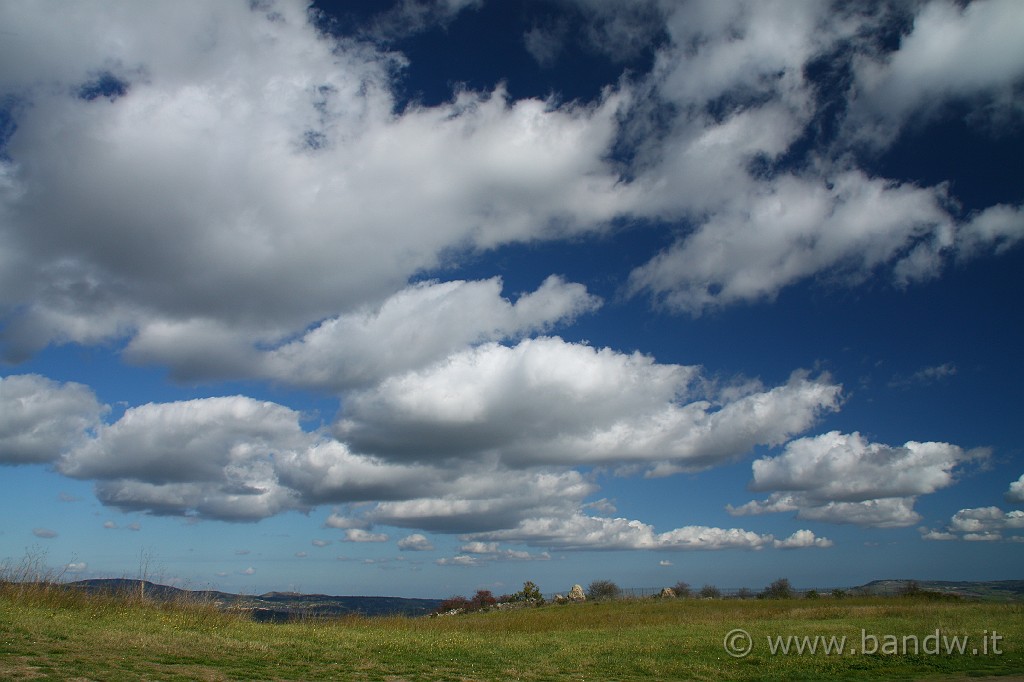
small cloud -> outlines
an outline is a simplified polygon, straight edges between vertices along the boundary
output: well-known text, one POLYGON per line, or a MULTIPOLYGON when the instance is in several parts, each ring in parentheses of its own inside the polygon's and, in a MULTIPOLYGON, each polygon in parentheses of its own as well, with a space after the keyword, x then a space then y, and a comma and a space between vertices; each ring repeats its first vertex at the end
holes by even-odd
POLYGON ((523 35, 523 42, 526 50, 542 68, 549 68, 554 65, 562 49, 567 27, 564 23, 557 23, 549 26, 535 26, 523 35))
POLYGON ((952 533, 935 530, 922 529, 922 539, 930 541, 950 541, 957 540, 959 537, 952 533))
POLYGON ((311 544, 316 547, 325 547, 331 544, 331 541, 327 540, 319 539, 314 539, 311 544))
POLYGON ((398 546, 401 551, 431 551, 435 548, 424 535, 416 533, 408 536, 398 541, 398 546))
POLYGON ((395 557, 393 558, 377 558, 379 559, 370 558, 364 559, 360 562, 365 565, 374 565, 383 568, 397 568, 393 565, 398 563, 400 564, 408 560, 404 557, 395 557))
POLYGON ((250 576, 255 574, 256 570, 252 567, 250 566, 243 570, 239 571, 239 574, 242 575, 250 576))
POLYGON ((348 529, 365 529, 370 525, 366 521, 358 518, 348 517, 333 513, 327 519, 324 524, 325 527, 347 530, 348 529))
POLYGON ((971 542, 997 542, 1003 539, 1001 534, 997 532, 986 531, 981 533, 968 533, 963 535, 962 539, 971 542))
POLYGON ((308 556, 308 553, 304 551, 300 551, 295 553, 295 557, 300 558, 304 558, 308 556))
POLYGON ((71 503, 72 502, 76 502, 80 500, 80 498, 74 495, 62 491, 58 496, 59 501, 71 503))
POLYGON ((952 517, 945 529, 930 529, 926 527, 919 528, 923 540, 960 540, 970 542, 1019 542, 1018 536, 1004 536, 1003 532, 1008 530, 1012 531, 1024 528, 1024 511, 1016 510, 1006 512, 995 506, 961 509, 952 517))
POLYGON ((1006 492, 1004 496, 1007 502, 1014 503, 1024 503, 1024 474, 1022 474, 1018 480, 1010 483, 1008 491, 1006 492))
POLYGON ((118 527, 117 523, 112 521, 107 521, 103 523, 103 527, 106 529, 117 529, 118 527))
POLYGON ((436 560, 435 563, 440 566, 479 566, 485 562, 478 557, 467 555, 459 555, 451 558, 441 558, 436 560))
POLYGON ((69 573, 81 573, 87 569, 87 563, 83 562, 73 562, 69 563, 65 566, 65 570, 69 573))
POLYGON ((617 508, 614 503, 606 498, 601 499, 583 505, 583 508, 592 510, 598 513, 609 514, 617 513, 617 508))
POLYGON ((235 555, 240 556, 242 556, 250 554, 250 550, 246 549, 238 549, 235 551, 235 555))
POLYGON ((956 366, 951 363, 945 363, 937 366, 923 368, 908 377, 896 376, 889 382, 889 386, 895 388, 908 388, 914 386, 928 386, 944 380, 956 374, 957 370, 956 366))
POLYGON ((659 566, 665 567, 669 567, 674 566, 672 562, 668 560, 663 560, 659 561, 659 566))
POLYGON ((50 539, 54 538, 58 536, 57 532, 50 529, 44 528, 34 528, 32 531, 33 535, 39 538, 44 539, 50 539))
POLYGON ((551 557, 547 551, 539 554, 532 554, 524 550, 501 549, 497 542, 491 542, 471 541, 459 548, 462 554, 451 559, 442 559, 438 565, 479 565, 485 562, 502 561, 549 561, 551 557))
POLYGON ((794 549, 815 547, 820 548, 827 548, 833 546, 833 542, 827 538, 818 538, 812 531, 804 529, 796 531, 790 536, 783 540, 775 540, 772 544, 779 549, 794 549))
POLYGON ((126 528, 131 531, 138 531, 142 528, 138 522, 134 522, 129 524, 126 528))
POLYGON ((473 541, 461 546, 460 551, 470 554, 495 554, 499 552, 499 546, 497 542, 487 542, 473 541))
POLYGON ((389 538, 386 534, 378 534, 357 528, 351 528, 346 531, 345 541, 362 543, 371 542, 387 542, 389 538))

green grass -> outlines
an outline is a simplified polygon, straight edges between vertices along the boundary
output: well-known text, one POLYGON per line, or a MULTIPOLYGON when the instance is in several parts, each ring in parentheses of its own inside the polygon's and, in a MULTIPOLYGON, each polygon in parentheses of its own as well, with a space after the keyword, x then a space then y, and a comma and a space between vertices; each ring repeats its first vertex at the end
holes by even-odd
POLYGON ((205 680, 351 679, 356 680, 604 680, 915 679, 1005 675, 1024 672, 1024 605, 948 602, 895 598, 867 598, 767 601, 648 600, 579 604, 436 618, 357 618, 277 624, 256 623, 200 603, 158 604, 141 598, 91 595, 43 583, 30 584, 0 584, 0 679, 205 680), (874 635, 917 635, 921 640, 939 628, 943 634, 972 637, 967 655, 770 655, 765 636, 847 636, 849 649, 861 647, 861 628, 874 635), (734 628, 746 628, 754 639, 754 650, 746 658, 733 658, 724 652, 723 637, 734 628), (984 631, 1002 634, 1001 655, 969 655, 984 631))

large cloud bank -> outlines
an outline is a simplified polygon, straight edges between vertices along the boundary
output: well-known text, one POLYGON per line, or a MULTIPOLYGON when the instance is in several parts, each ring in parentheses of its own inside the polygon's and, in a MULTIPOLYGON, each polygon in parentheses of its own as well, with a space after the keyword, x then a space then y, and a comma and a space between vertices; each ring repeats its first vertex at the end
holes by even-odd
MULTIPOLYGON (((961 8, 950 2, 887 6, 865 13, 824 3, 620 3, 577 2, 605 49, 618 50, 655 35, 666 36, 652 71, 612 85, 593 103, 511 99, 502 91, 459 91, 441 105, 398 107, 393 85, 405 58, 376 43, 321 33, 301 1, 270 3, 79 3, 56 11, 46 3, 4 5, 0 18, 11 38, 0 46, 0 88, 6 122, 0 144, 0 310, 5 354, 16 359, 50 343, 129 339, 133 358, 179 365, 182 375, 274 372, 250 363, 205 362, 174 341, 197 337, 225 352, 281 346, 274 367, 296 361, 298 382, 326 382, 332 370, 303 367, 293 336, 321 323, 321 336, 349 328, 350 317, 399 293, 412 276, 468 251, 605 231, 614 219, 655 217, 692 226, 676 242, 633 273, 628 291, 651 294, 670 308, 697 314, 708 308, 771 297, 794 282, 820 275, 855 283, 880 268, 899 284, 938 275, 947 260, 1007 246, 1024 236, 1020 206, 995 205, 961 216, 946 186, 921 187, 874 177, 857 166, 852 149, 888 144, 896 133, 948 102, 971 100, 992 125, 1020 120, 1016 89, 1024 76, 1024 54, 1006 47, 1024 22, 1023 9, 1013 0, 984 0, 961 8), (888 42, 895 24, 906 28, 896 45, 888 42)), ((448 20, 474 3, 448 3, 418 17, 448 20)), ((486 311, 486 299, 466 302, 486 311)))
MULTIPOLYGON (((757 446, 787 446, 783 454, 754 463, 754 489, 772 494, 733 510, 737 515, 792 510, 805 519, 887 526, 915 524, 914 499, 953 483, 958 465, 982 456, 945 443, 873 444, 854 433, 799 437, 842 402, 840 385, 797 371, 783 384, 719 391, 698 368, 563 340, 556 331, 604 303, 579 283, 545 272, 529 292, 504 292, 502 280, 421 280, 466 257, 510 244, 588 238, 636 220, 664 220, 677 227, 675 241, 631 272, 620 291, 692 316, 733 304, 771 299, 792 284, 817 277, 851 287, 877 273, 899 287, 940 275, 948 262, 1003 250, 1024 238, 1023 208, 1005 203, 962 210, 948 185, 920 186, 875 176, 860 163, 945 105, 969 101, 989 128, 1020 124, 1024 50, 1006 48, 1024 27, 1024 7, 1012 0, 879 4, 869 12, 830 3, 573 2, 596 48, 628 56, 656 35, 660 42, 650 72, 623 77, 590 102, 511 98, 505 90, 457 90, 441 105, 400 104, 394 86, 407 58, 387 48, 387 38, 452 20, 474 2, 402 3, 360 38, 323 33, 302 1, 271 2, 3 3, 0 17, 0 351, 14 361, 55 343, 118 343, 127 361, 165 365, 181 380, 254 379, 338 394, 343 408, 330 430, 306 432, 292 409, 239 395, 132 407, 111 424, 89 388, 32 375, 8 375, 0 386, 0 463, 48 463, 65 475, 96 481, 100 500, 123 509, 251 521, 287 510, 365 502, 350 539, 374 539, 373 524, 468 534, 474 542, 513 541, 567 548, 791 548, 829 544, 805 530, 787 538, 693 525, 659 532, 639 521, 587 515, 585 506, 598 487, 583 470, 603 466, 655 476, 707 468, 741 458, 757 446)), ((539 28, 523 44, 542 62, 558 59, 560 34, 539 28)), ((424 549, 427 538, 413 533, 402 549, 424 549)))

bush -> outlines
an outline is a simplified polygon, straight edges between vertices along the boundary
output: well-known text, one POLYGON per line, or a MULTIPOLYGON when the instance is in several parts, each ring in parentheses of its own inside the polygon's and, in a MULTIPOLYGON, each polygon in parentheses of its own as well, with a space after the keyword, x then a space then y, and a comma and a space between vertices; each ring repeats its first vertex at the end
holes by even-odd
POLYGON ((469 601, 466 597, 459 595, 454 595, 443 601, 438 607, 435 612, 438 613, 445 613, 455 611, 461 611, 465 612, 469 610, 469 601))
POLYGON ((758 597, 764 599, 788 599, 793 598, 794 594, 793 590, 788 579, 784 578, 779 578, 766 587, 758 597))
POLYGON ((816 590, 812 589, 807 591, 804 595, 804 599, 817 599, 821 596, 816 590))
POLYGON ((442 602, 434 613, 447 613, 455 611, 459 611, 467 613, 489 609, 499 602, 490 590, 478 590, 471 600, 459 595, 452 596, 442 602))
POLYGON ((529 603, 544 604, 544 599, 537 585, 531 581, 526 581, 523 585, 523 589, 512 596, 512 601, 529 603))
POLYGON ((749 588, 743 587, 738 590, 736 594, 736 598, 741 599, 750 599, 754 596, 753 592, 749 588))
POLYGON ((598 580, 592 582, 587 589, 587 598, 593 601, 617 598, 621 592, 620 588, 613 582, 606 580, 598 580))
POLYGON ((678 598, 688 598, 692 596, 692 591, 690 585, 682 581, 678 581, 672 588, 678 598))
POLYGON ((721 598, 721 591, 715 586, 711 584, 705 584, 701 589, 698 596, 703 599, 716 599, 721 598))
POLYGON ((495 605, 498 601, 490 590, 478 590, 470 601, 468 610, 473 611, 487 610, 495 605))
POLYGON ((831 596, 836 599, 840 599, 844 598, 848 595, 844 589, 836 588, 831 591, 831 596))

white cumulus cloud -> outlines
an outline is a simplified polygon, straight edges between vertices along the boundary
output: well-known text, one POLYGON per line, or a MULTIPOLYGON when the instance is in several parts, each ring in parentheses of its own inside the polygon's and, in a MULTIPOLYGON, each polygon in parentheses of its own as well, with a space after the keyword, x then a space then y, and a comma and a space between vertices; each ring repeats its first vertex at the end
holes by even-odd
POLYGON ((278 342, 321 322, 380 302, 405 287, 414 274, 440 265, 458 251, 602 230, 631 194, 606 162, 621 97, 611 92, 602 102, 584 106, 531 99, 512 101, 504 91, 461 92, 436 107, 413 106, 396 115, 392 86, 404 59, 366 43, 321 34, 308 19, 305 2, 280 0, 270 12, 246 2, 183 2, 167 8, 140 3, 86 3, 55 13, 44 4, 0 8, 0 23, 20 38, 0 46, 0 89, 20 102, 0 167, 0 313, 7 322, 3 340, 8 357, 22 357, 51 342, 93 343, 105 339, 135 339, 129 357, 182 364, 181 373, 215 371, 219 363, 200 364, 195 339, 184 349, 171 342, 194 330, 217 342, 212 349, 229 361, 231 348, 278 342), (101 77, 120 84, 113 96, 88 96, 101 77))
POLYGON ((801 438, 787 444, 781 455, 757 459, 753 464, 752 491, 775 491, 764 501, 752 501, 739 507, 726 507, 734 515, 797 511, 798 518, 821 521, 881 527, 911 526, 922 518, 912 509, 917 496, 931 493, 954 484, 957 468, 969 462, 987 457, 988 451, 983 449, 968 451, 948 443, 910 441, 899 447, 869 442, 860 433, 845 434, 834 431, 817 436, 801 438))
POLYGON ((1009 502, 1024 503, 1024 473, 1015 481, 1011 482, 1008 490, 1005 495, 1006 500, 1009 502))
POLYGON ((631 109, 626 131, 637 139, 637 186, 645 189, 644 211, 689 223, 674 243, 631 274, 629 289, 633 294, 648 293, 667 308, 694 314, 737 303, 771 300, 785 287, 814 278, 852 286, 881 273, 898 286, 938 276, 951 259, 963 260, 984 251, 1004 249, 1024 238, 1021 206, 995 205, 965 217, 954 213, 947 185, 925 187, 892 181, 857 166, 855 150, 867 139, 883 149, 912 118, 968 97, 979 110, 996 108, 1011 128, 1024 117, 1017 88, 1024 73, 1024 55, 1016 46, 1024 14, 1013 0, 970 3, 965 9, 942 0, 915 6, 878 7, 869 12, 822 3, 726 2, 668 5, 666 25, 671 41, 659 51, 656 65, 646 84, 650 91, 631 109), (904 20, 913 25, 897 49, 887 53, 880 36, 904 20), (819 142, 800 164, 786 156, 809 139, 819 142), (839 83, 814 80, 812 66, 828 63, 839 83), (847 88, 838 90, 844 71, 852 75, 847 88), (666 127, 664 110, 677 112, 666 127), (825 128, 838 131, 823 138, 825 128))
POLYGON ((373 533, 369 531, 357 528, 352 528, 345 531, 345 541, 359 543, 381 543, 389 541, 388 535, 379 533, 373 533))
POLYGON ((1024 538, 1020 533, 1024 528, 1024 511, 1014 510, 1006 512, 995 506, 962 509, 955 513, 944 530, 921 528, 922 538, 928 540, 954 540, 992 542, 1023 542, 1024 538))
POLYGON ((771 534, 765 535, 737 528, 727 529, 704 526, 687 526, 659 533, 650 525, 637 520, 586 516, 578 512, 570 516, 559 518, 533 518, 524 520, 516 528, 472 535, 482 541, 503 542, 524 542, 535 545, 568 550, 598 549, 603 550, 712 550, 737 549, 758 550, 767 547, 791 548, 802 547, 828 547, 831 543, 827 539, 817 538, 808 530, 778 542, 771 534))
POLYGON ((826 548, 832 546, 833 542, 829 539, 816 537, 814 533, 809 530, 803 529, 795 532, 790 536, 784 539, 774 541, 774 547, 782 549, 796 549, 812 547, 826 548))
POLYGON ((373 389, 350 394, 335 433, 355 449, 394 459, 424 461, 444 457, 496 457, 509 466, 617 463, 663 463, 662 474, 679 468, 700 469, 744 454, 757 444, 777 444, 812 425, 821 412, 838 408, 840 386, 797 374, 785 385, 713 401, 698 388, 699 368, 661 364, 639 353, 629 355, 549 338, 524 340, 513 347, 489 343, 455 355, 424 370, 389 378, 373 389))
POLYGON ((425 535, 419 533, 415 533, 407 536, 398 541, 398 546, 401 551, 433 551, 434 547, 426 537, 425 535))
POLYGON ((886 140, 898 132, 900 127, 914 117, 927 117, 950 101, 975 99, 1020 109, 1020 102, 1013 103, 1012 88, 1024 75, 1024 52, 1018 48, 1020 32, 1024 29, 1024 8, 1012 0, 987 0, 962 5, 948 0, 937 0, 923 4, 914 19, 912 29, 893 53, 875 58, 863 57, 857 63, 853 119, 862 129, 867 128, 886 140))
POLYGON ((100 423, 100 419, 106 410, 88 387, 74 382, 60 383, 38 375, 28 374, 0 377, 0 463, 9 465, 53 462, 67 451, 81 444, 100 423))

